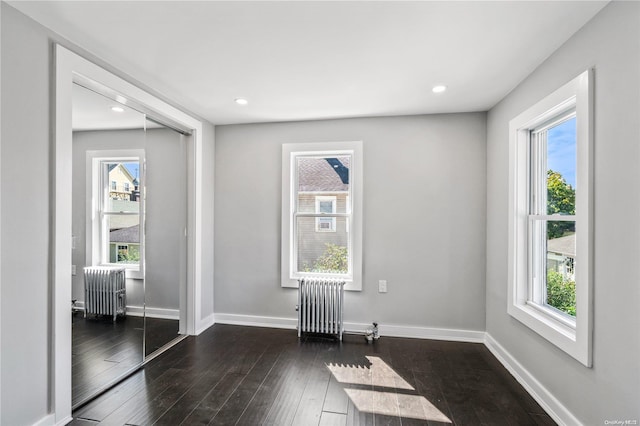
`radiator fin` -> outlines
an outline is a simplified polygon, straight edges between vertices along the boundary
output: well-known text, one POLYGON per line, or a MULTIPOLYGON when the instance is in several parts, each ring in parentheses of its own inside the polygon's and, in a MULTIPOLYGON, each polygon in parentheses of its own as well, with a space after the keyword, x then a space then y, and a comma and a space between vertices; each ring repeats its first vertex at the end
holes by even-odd
POLYGON ((99 267, 93 266, 84 268, 85 309, 84 313, 85 317, 89 314, 113 316, 113 321, 115 321, 118 314, 126 315, 126 288, 125 269, 120 267, 99 267))
POLYGON ((344 280, 321 278, 305 278, 299 280, 298 303, 298 337, 304 332, 330 334, 337 335, 342 341, 343 325, 344 280))

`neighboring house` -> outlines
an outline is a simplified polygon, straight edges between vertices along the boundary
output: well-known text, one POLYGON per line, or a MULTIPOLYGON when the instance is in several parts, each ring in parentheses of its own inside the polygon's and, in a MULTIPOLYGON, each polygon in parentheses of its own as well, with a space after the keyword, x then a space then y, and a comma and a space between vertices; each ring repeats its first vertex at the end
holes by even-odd
POLYGON ((129 227, 111 230, 109 234, 109 263, 138 263, 140 258, 140 229, 139 224, 129 227))
MULTIPOLYGON (((348 197, 350 157, 346 156, 335 158, 322 158, 312 157, 300 159, 298 165, 298 200, 300 212, 315 213, 345 213, 348 205, 348 197)), ((315 261, 326 252, 329 244, 343 247, 347 246, 349 229, 345 219, 333 217, 319 217, 315 218, 301 218, 298 229, 298 264, 300 269, 312 269, 315 261)))
POLYGON ((564 279, 574 281, 575 277, 574 265, 575 263, 576 240, 575 233, 561 237, 548 240, 547 245, 547 270, 554 270, 562 274, 564 279))
POLYGON ((117 163, 109 166, 109 194, 110 198, 114 199, 127 200, 131 199, 133 193, 137 190, 138 182, 136 178, 132 176, 125 166, 121 163, 117 163))

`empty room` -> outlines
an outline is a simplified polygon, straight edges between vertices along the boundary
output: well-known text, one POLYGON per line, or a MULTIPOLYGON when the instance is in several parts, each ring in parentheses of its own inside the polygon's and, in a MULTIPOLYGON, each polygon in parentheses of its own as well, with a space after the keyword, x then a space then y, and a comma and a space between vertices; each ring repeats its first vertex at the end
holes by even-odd
POLYGON ((640 1, 52 1, 0 1, 0 426, 169 425, 637 425, 640 420, 640 1))

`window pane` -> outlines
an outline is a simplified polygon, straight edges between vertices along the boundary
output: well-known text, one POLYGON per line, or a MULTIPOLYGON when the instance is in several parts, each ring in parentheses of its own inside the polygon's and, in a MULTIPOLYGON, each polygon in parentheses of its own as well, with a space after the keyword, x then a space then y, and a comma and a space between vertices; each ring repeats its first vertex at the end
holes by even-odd
MULTIPOLYGON (((339 156, 315 157, 300 156, 296 158, 297 194, 298 212, 305 213, 316 213, 315 196, 335 196, 337 200, 335 213, 346 213, 347 199, 349 187, 351 157, 347 155, 339 156)), ((328 204, 323 205, 328 209, 328 204)))
POLYGON ((552 127, 547 130, 547 214, 561 214, 572 215, 576 214, 575 209, 576 167, 577 158, 576 153, 576 118, 574 117, 552 127))
POLYGON ((108 198, 105 212, 126 213, 139 213, 139 201, 124 200, 118 199, 114 199, 108 198))
POLYGON ((316 232, 316 220, 325 218, 303 217, 299 217, 296 224, 297 240, 297 267, 299 272, 348 273, 348 243, 347 218, 326 218, 330 221, 328 226, 334 226, 335 232, 316 232))
POLYGON ((109 188, 109 193, 105 195, 106 201, 105 210, 109 212, 138 212, 138 202, 140 198, 139 185, 139 162, 110 162, 106 161, 102 163, 103 171, 107 176, 107 178, 110 183, 109 188))
POLYGON ((333 213, 333 209, 334 203, 331 201, 320 201, 318 207, 319 213, 333 213))
POLYGON ((140 259, 140 238, 139 215, 109 215, 104 218, 108 230, 106 244, 109 248, 109 263, 138 264, 140 259))
POLYGON ((576 316, 575 289, 575 269, 576 245, 575 222, 548 221, 547 226, 546 257, 546 303, 572 316, 576 316), (561 236, 555 236, 556 232, 551 232, 552 229, 563 230, 561 236))

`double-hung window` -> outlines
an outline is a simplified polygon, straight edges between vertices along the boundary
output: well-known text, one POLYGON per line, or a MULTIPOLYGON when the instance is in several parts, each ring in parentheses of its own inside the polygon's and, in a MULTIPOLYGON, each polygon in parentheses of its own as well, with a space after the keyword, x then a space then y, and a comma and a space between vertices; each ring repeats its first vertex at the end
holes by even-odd
POLYGON ((592 146, 592 81, 591 72, 587 71, 525 111, 510 122, 509 290, 508 313, 587 366, 591 366, 591 324, 592 320, 591 261, 592 198, 591 194, 592 146))
POLYGON ((283 144, 282 247, 282 286, 296 288, 298 280, 307 276, 320 276, 345 279, 347 290, 360 290, 362 285, 361 273, 362 267, 362 142, 335 143, 283 144))
MULTIPOLYGON (((88 179, 87 215, 88 239, 87 264, 101 266, 124 266, 127 270, 127 276, 131 278, 143 278, 144 246, 143 242, 144 216, 143 197, 133 197, 114 190, 114 183, 123 179, 133 182, 137 180, 141 182, 143 177, 144 150, 126 150, 122 151, 87 151, 88 179)), ((129 182, 122 182, 121 187, 126 189, 129 182)))

